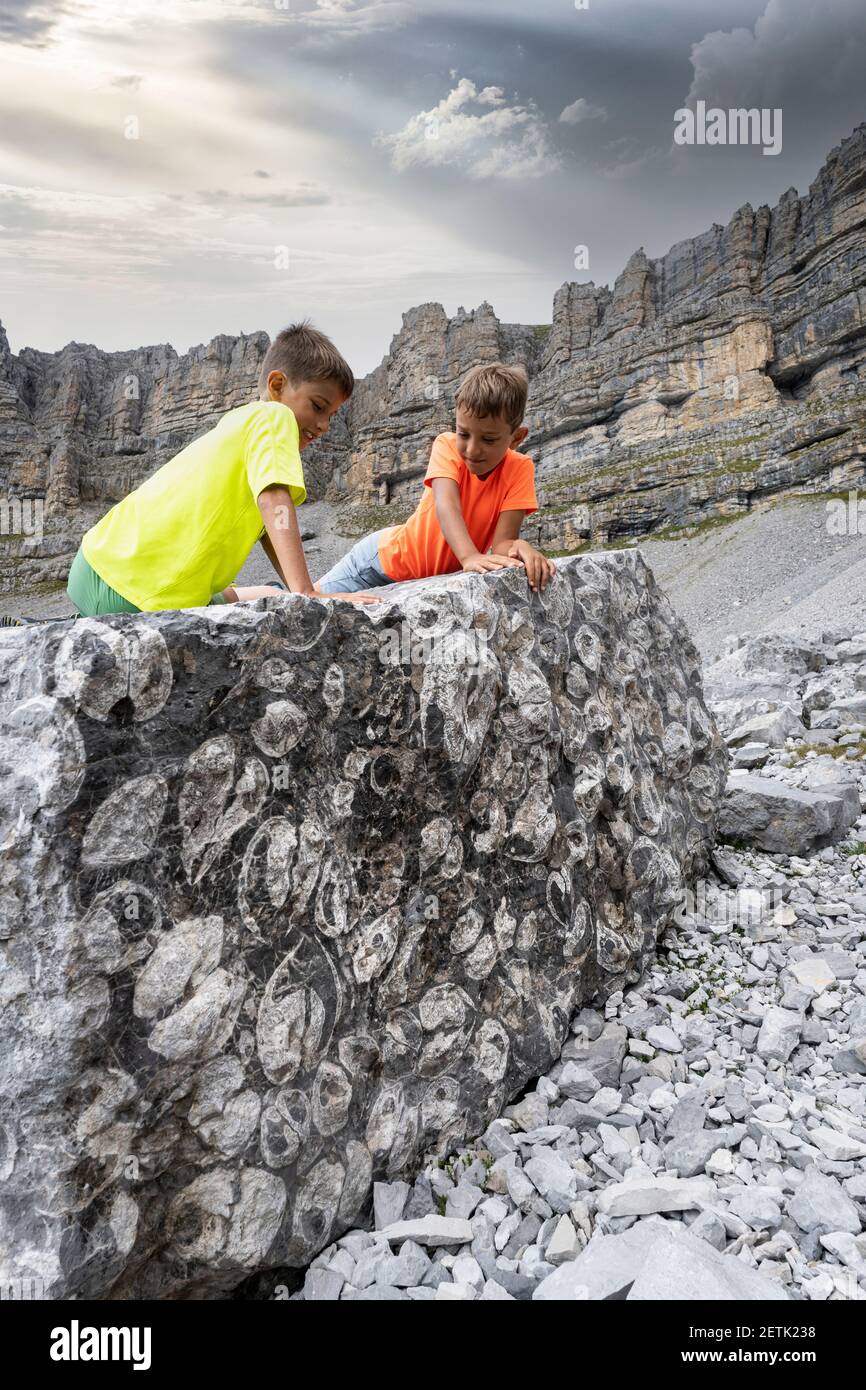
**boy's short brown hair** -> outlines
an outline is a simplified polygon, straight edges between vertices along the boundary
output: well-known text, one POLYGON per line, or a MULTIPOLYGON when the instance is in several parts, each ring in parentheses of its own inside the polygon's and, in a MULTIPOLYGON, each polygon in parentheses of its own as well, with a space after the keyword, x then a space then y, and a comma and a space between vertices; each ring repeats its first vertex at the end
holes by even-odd
POLYGON ((456 406, 479 418, 503 416, 514 430, 521 424, 525 413, 528 390, 528 378, 525 369, 520 366, 508 366, 499 362, 472 368, 461 382, 455 397, 456 406))
POLYGON ((265 392, 269 373, 280 370, 294 387, 305 381, 334 381, 345 398, 351 397, 354 386, 354 376, 348 364, 328 337, 312 326, 307 319, 284 328, 273 340, 264 358, 259 377, 259 391, 265 392))

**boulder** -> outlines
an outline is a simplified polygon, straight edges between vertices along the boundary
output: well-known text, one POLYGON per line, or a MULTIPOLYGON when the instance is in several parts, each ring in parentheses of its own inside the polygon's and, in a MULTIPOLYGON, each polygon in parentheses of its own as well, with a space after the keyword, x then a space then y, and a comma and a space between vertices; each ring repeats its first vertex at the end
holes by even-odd
POLYGON ((740 1300, 755 1301, 788 1301, 788 1295, 780 1285, 752 1270, 733 1255, 723 1254, 676 1223, 650 1216, 620 1234, 596 1234, 579 1256, 546 1277, 532 1294, 535 1301, 613 1300, 644 1301, 740 1300))
POLYGON ((756 743, 769 747, 784 747, 789 737, 802 740, 807 732, 797 713, 790 704, 782 704, 778 709, 764 714, 755 715, 737 726, 727 737, 727 742, 732 745, 750 745, 756 743))
POLYGON ((737 772, 730 776, 718 819, 718 834, 723 840, 739 842, 767 852, 805 856, 840 841, 860 814, 859 801, 847 788, 837 787, 815 791, 792 787, 776 778, 737 772))
POLYGON ((803 1180, 798 1186, 789 1206, 789 1215, 803 1231, 824 1234, 831 1232, 848 1232, 858 1235, 861 1230, 861 1222, 856 1205, 833 1176, 821 1172, 813 1163, 805 1169, 803 1180))
POLYGON ((843 804, 839 817, 839 823, 845 831, 856 822, 861 813, 859 794, 859 775, 857 767, 830 756, 820 756, 807 762, 801 767, 787 773, 791 785, 841 800, 843 804))
POLYGON ((597 1209, 610 1217, 639 1216, 671 1211, 676 1212, 699 1208, 713 1200, 716 1192, 714 1183, 709 1179, 697 1177, 687 1179, 664 1173, 657 1176, 651 1174, 632 1177, 620 1183, 611 1183, 598 1194, 597 1209))
POLYGON ((545 595, 532 595, 521 572, 445 578, 392 589, 370 608, 290 596, 219 608, 65 621, 0 634, 0 837, 7 869, 0 892, 0 952, 17 988, 0 1016, 0 1115, 5 1196, 0 1222, 3 1279, 38 1273, 52 1298, 216 1297, 262 1269, 304 1265, 369 1213, 374 1182, 407 1181, 425 1153, 476 1136, 558 1056, 582 1004, 635 982, 689 882, 706 872, 728 755, 703 701, 698 654, 639 553, 613 552, 566 561, 545 595))
POLYGON ((756 1049, 759 1055, 767 1060, 787 1061, 794 1049, 798 1046, 803 1026, 803 1016, 795 1011, 775 1006, 768 1006, 764 1012, 756 1043, 756 1049))

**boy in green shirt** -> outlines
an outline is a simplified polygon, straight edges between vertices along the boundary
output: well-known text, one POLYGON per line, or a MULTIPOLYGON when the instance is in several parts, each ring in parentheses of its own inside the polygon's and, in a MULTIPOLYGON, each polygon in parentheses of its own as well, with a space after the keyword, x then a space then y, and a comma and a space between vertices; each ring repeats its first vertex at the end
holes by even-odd
MULTIPOLYGON (((85 534, 70 571, 67 594, 81 615, 175 609, 242 600, 281 592, 277 585, 238 589, 232 582, 259 538, 280 579, 291 592, 318 598, 306 564, 295 509, 307 497, 299 452, 328 430, 332 416, 352 393, 355 382, 350 368, 327 337, 303 321, 279 333, 266 354, 259 378, 260 399, 227 412, 214 428, 190 444, 120 502, 85 534)), ((376 600, 371 595, 337 593, 326 596, 363 603, 376 600)))

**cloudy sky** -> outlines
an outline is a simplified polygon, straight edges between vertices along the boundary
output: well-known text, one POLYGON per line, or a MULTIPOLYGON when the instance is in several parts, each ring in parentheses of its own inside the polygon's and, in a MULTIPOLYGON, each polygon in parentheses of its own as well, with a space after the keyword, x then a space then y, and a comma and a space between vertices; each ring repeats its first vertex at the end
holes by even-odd
POLYGON ((639 244, 652 256, 720 221, 744 202, 772 204, 791 185, 804 193, 827 152, 866 117, 866 3, 856 0, 577 0, 464 0, 0 0, 0 316, 15 352, 27 345, 52 351, 72 339, 114 349, 168 341, 181 351, 220 332, 273 331, 305 314, 332 335, 360 375, 381 360, 406 308, 430 299, 470 309, 486 298, 506 321, 549 322, 553 292, 569 278, 610 284, 639 244), (689 148, 673 144, 674 111, 701 99, 717 107, 781 107, 784 148, 774 158, 751 146, 689 148), (574 270, 574 246, 589 247, 589 269, 574 270))

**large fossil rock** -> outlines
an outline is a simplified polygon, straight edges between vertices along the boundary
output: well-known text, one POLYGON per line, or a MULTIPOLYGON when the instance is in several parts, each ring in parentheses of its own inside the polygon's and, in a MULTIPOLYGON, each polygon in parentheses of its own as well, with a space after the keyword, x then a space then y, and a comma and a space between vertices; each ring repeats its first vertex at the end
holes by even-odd
POLYGON ((575 1009, 635 980, 687 884, 706 867, 728 756, 703 701, 699 655, 638 552, 569 560, 544 596, 532 596, 521 574, 452 577, 397 588, 370 610, 296 598, 245 606, 58 622, 37 630, 0 632, 0 829, 5 869, 0 899, 2 1278, 41 1276, 52 1296, 216 1296, 260 1268, 303 1264, 362 1214, 374 1179, 410 1171, 422 1153, 480 1132, 504 1104, 558 1056, 575 1009))

